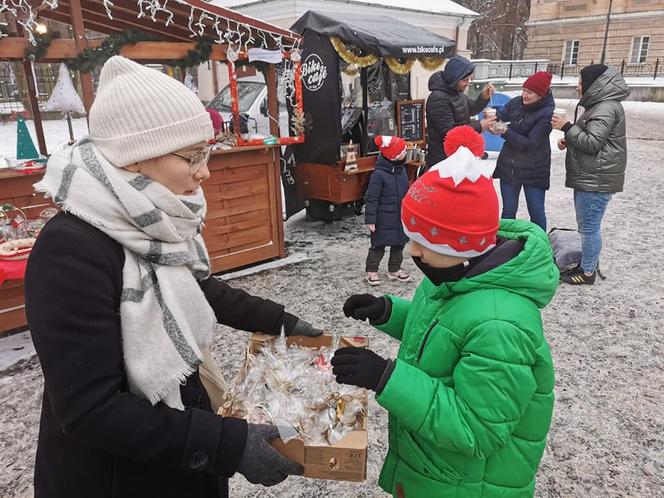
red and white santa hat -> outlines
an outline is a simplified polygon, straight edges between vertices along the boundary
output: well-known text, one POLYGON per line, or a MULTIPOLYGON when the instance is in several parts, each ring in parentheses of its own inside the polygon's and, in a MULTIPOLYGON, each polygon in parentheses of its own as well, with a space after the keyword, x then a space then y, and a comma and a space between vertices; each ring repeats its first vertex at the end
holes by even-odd
POLYGON ((484 151, 482 136, 469 126, 460 126, 450 131, 445 140, 445 150, 449 157, 433 167, 412 184, 402 203, 401 217, 405 233, 409 238, 436 253, 450 256, 471 258, 481 255, 495 246, 499 220, 499 204, 492 178, 494 165, 480 159, 484 151))
POLYGON ((381 154, 387 159, 391 161, 396 159, 406 151, 407 147, 406 141, 400 137, 379 135, 374 140, 379 149, 381 154))

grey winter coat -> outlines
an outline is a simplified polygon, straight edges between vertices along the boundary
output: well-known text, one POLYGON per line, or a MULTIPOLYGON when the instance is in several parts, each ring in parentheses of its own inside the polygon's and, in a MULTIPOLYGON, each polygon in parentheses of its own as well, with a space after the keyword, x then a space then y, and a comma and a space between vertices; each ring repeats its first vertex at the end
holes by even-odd
POLYGON ((566 164, 566 186, 577 190, 593 192, 620 192, 623 188, 627 156, 626 143, 626 123, 624 110, 620 102, 626 99, 630 92, 622 75, 615 68, 608 68, 584 93, 578 105, 586 110, 564 134, 567 145, 566 164))

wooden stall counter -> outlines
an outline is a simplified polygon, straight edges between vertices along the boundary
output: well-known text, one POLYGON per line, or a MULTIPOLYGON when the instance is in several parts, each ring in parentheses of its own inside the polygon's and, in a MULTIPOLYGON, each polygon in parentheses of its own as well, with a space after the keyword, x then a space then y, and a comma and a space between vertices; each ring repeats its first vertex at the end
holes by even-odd
MULTIPOLYGON (((24 173, 9 169, 1 168, 0 173, 0 204, 9 204, 21 208, 29 219, 38 218, 41 211, 47 207, 53 207, 52 203, 41 194, 35 193, 33 187, 43 176, 43 171, 30 173, 24 173)), ((0 286, 0 334, 10 330, 25 327, 27 323, 25 313, 23 280, 14 278, 5 280, 0 286)))
MULTIPOLYGON (((345 161, 339 161, 333 165, 314 163, 298 163, 297 168, 298 181, 297 182, 299 194, 306 199, 318 199, 337 204, 349 203, 361 200, 363 196, 371 174, 375 168, 375 165, 378 155, 357 158, 357 170, 345 172, 345 161)), ((418 161, 410 161, 406 165, 410 184, 416 179, 416 171, 425 163, 418 161)))
POLYGON ((213 273, 229 270, 277 257, 285 257, 284 233, 281 196, 280 163, 280 146, 238 146, 234 149, 213 151, 209 163, 211 177, 202 184, 208 204, 208 211, 203 234, 210 256, 213 273))

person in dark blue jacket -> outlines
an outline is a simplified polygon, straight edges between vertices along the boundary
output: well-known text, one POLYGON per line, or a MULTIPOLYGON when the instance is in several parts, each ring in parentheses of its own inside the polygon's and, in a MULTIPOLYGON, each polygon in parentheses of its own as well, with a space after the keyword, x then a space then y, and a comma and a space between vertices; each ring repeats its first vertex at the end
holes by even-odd
POLYGON ((371 244, 366 261, 366 280, 370 285, 375 286, 380 284, 378 269, 385 252, 385 247, 390 246, 390 254, 388 264, 388 278, 393 280, 407 281, 411 278, 401 267, 403 260, 403 250, 408 239, 403 230, 400 217, 402 200, 408 189, 408 179, 405 164, 405 159, 407 144, 402 138, 393 136, 376 136, 375 141, 380 151, 374 171, 371 175, 365 198, 365 222, 371 233, 371 244))
POLYGON ((497 113, 499 121, 510 123, 506 131, 502 131, 495 126, 493 133, 502 134, 505 142, 497 160, 497 164, 493 177, 500 179, 500 187, 503 206, 502 219, 514 219, 517 212, 521 188, 523 187, 531 221, 546 231, 545 194, 550 185, 551 151, 549 137, 552 130, 551 119, 555 105, 554 99, 550 91, 551 74, 543 71, 534 74, 524 82, 522 96, 511 99, 504 108, 497 113))

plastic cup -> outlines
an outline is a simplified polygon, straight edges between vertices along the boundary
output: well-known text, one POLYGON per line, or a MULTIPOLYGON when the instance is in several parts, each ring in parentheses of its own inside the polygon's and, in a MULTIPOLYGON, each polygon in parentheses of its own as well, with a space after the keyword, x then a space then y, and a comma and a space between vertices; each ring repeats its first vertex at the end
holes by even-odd
POLYGON ((560 118, 565 118, 566 116, 566 109, 560 108, 555 108, 552 115, 560 118))
POLYGON ((485 118, 487 119, 493 117, 495 117, 497 113, 497 110, 494 108, 487 107, 484 111, 485 118))

